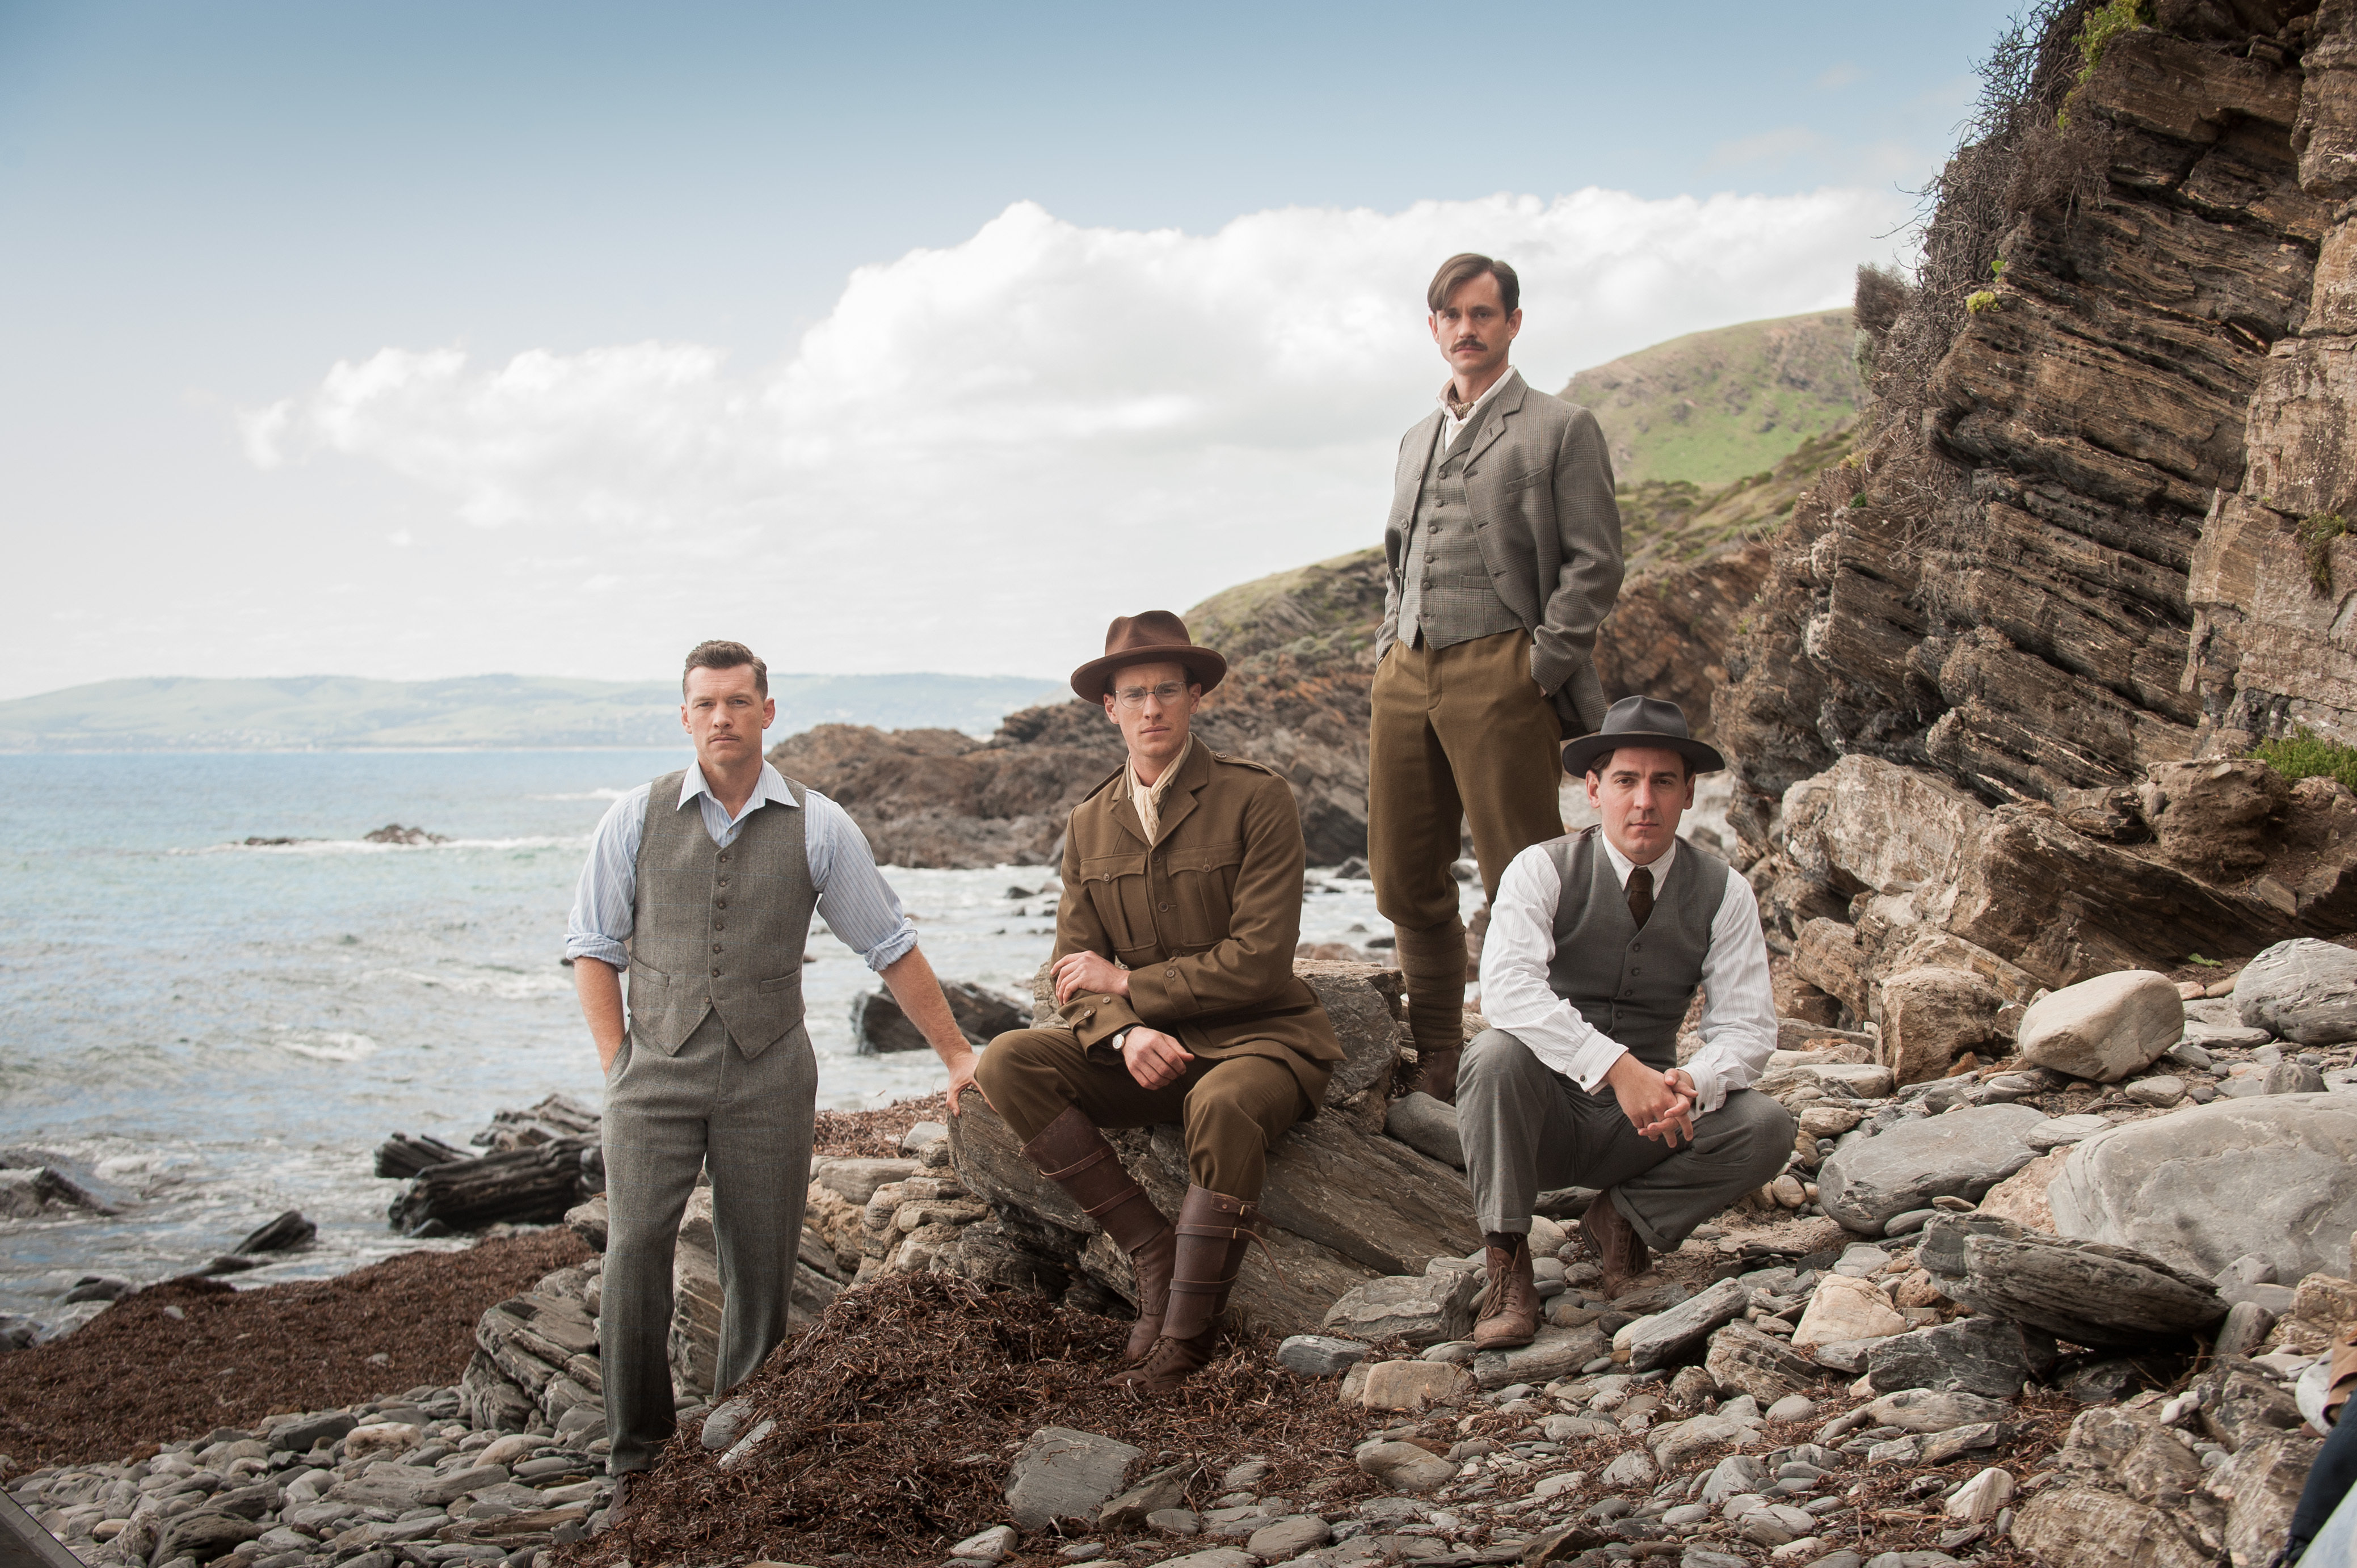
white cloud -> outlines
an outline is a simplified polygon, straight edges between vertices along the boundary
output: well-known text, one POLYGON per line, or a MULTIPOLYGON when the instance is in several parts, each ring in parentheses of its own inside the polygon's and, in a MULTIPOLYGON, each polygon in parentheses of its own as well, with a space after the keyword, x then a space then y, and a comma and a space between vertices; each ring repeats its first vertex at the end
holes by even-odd
POLYGON ((1652 200, 1592 188, 1549 201, 1509 195, 1383 212, 1294 208, 1243 216, 1211 235, 1082 228, 1019 202, 960 244, 862 268, 783 363, 738 367, 716 346, 648 342, 479 365, 457 349, 392 349, 335 367, 309 392, 240 415, 249 457, 265 469, 326 454, 369 461, 448 498, 457 517, 484 528, 547 530, 549 545, 625 561, 629 593, 647 604, 760 611, 772 664, 804 669, 996 668, 1052 671, 1093 650, 1108 616, 1160 603, 1176 607, 1241 578, 1377 542, 1398 435, 1424 412, 1444 372, 1423 326, 1422 287, 1440 258, 1463 248, 1503 255, 1522 273, 1526 324, 1514 356, 1534 384, 1555 390, 1574 371, 1684 331, 1843 303, 1856 262, 1883 256, 1900 199, 1870 191, 1652 200))

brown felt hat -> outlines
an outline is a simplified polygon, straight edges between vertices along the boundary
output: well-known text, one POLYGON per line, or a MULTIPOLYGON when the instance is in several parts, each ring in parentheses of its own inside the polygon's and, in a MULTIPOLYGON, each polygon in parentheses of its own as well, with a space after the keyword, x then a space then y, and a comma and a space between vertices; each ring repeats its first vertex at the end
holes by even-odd
POLYGON ((1693 738, 1681 706, 1672 702, 1638 695, 1624 698, 1611 705, 1599 731, 1573 740, 1563 747, 1564 770, 1576 777, 1584 775, 1598 756, 1622 747, 1673 749, 1686 758, 1697 772, 1717 771, 1727 767, 1723 757, 1715 747, 1693 738))
POLYGON ((1106 633, 1104 656, 1079 666, 1072 673, 1071 686, 1082 700, 1099 701, 1109 688, 1112 674, 1124 665, 1170 660, 1187 666, 1192 682, 1208 691, 1218 685, 1227 671, 1226 660, 1216 651, 1193 644, 1185 623, 1176 613, 1151 609, 1134 617, 1115 617, 1106 633))

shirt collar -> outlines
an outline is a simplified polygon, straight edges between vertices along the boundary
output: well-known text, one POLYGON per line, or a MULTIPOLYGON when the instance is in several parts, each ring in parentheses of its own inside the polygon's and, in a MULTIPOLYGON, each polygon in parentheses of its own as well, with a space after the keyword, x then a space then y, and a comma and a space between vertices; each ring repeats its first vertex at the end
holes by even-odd
MULTIPOLYGON (((771 802, 791 806, 795 803, 781 776, 772 764, 765 760, 759 777, 743 810, 731 821, 740 821, 753 811, 771 802)), ((683 810, 700 796, 710 796, 711 792, 698 763, 691 759, 683 772, 678 805, 683 810)), ((719 798, 711 796, 716 805, 719 798)))
POLYGON ((1474 402, 1462 421, 1457 421, 1448 396, 1453 386, 1453 378, 1444 381, 1436 398, 1447 420, 1461 424, 1470 424, 1476 421, 1486 407, 1511 381, 1515 373, 1510 366, 1506 372, 1474 402))
MULTIPOLYGON (((1620 851, 1599 827, 1597 837, 1608 854, 1617 879, 1624 888, 1636 864, 1620 851)), ((1651 864, 1657 896, 1674 864, 1679 849, 1679 841, 1674 836, 1668 848, 1651 864)))

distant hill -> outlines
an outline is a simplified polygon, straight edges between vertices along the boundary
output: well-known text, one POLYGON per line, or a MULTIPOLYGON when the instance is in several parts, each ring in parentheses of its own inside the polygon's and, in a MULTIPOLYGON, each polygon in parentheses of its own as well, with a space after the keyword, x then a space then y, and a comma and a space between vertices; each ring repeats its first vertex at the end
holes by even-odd
POLYGON ((1682 480, 1710 488, 1772 469, 1803 445, 1849 422, 1858 406, 1852 312, 1843 309, 1754 322, 1680 337, 1574 375, 1561 395, 1595 411, 1611 445, 1617 482, 1626 489, 1651 480, 1682 480))
MULTIPOLYGON (((334 676, 253 679, 147 678, 97 682, 0 703, 0 751, 60 750, 660 746, 679 741, 678 688, 673 682, 619 682, 506 675, 487 675, 426 682, 395 682, 334 676)), ((779 710, 771 736, 784 736, 826 722, 955 729, 986 736, 1006 712, 1055 697, 1063 684, 1052 679, 914 673, 875 675, 772 675, 770 684, 779 710)))

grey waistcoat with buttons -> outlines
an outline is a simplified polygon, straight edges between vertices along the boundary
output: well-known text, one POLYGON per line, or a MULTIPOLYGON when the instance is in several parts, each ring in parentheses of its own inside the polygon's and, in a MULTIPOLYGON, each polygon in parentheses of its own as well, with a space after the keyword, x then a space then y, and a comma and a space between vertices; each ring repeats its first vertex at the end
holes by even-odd
POLYGON ((817 894, 807 865, 803 787, 787 779, 793 807, 772 801, 749 814, 726 850, 713 843, 698 809, 679 809, 683 773, 674 771, 651 784, 636 870, 629 1000, 632 1040, 673 1056, 709 1012, 717 1012, 742 1054, 752 1058, 802 1025, 802 966, 817 894))
POLYGON ((1575 1007, 1585 1020, 1659 1072, 1676 1066, 1676 1032, 1701 982, 1714 920, 1725 896, 1728 866, 1681 839, 1672 872, 1641 930, 1637 926, 1595 826, 1544 845, 1562 882, 1554 927, 1555 951, 1548 972, 1553 990, 1575 1007))
POLYGON ((1413 644, 1420 631, 1423 645, 1437 649, 1524 628, 1497 593, 1480 547, 1463 475, 1467 455, 1485 421, 1495 416, 1494 407, 1484 409, 1484 420, 1470 421, 1445 453, 1437 432, 1408 540, 1399 614, 1400 636, 1413 644))

